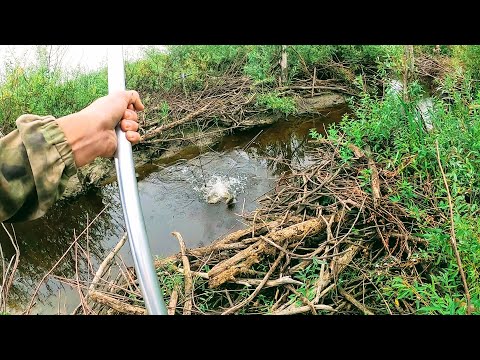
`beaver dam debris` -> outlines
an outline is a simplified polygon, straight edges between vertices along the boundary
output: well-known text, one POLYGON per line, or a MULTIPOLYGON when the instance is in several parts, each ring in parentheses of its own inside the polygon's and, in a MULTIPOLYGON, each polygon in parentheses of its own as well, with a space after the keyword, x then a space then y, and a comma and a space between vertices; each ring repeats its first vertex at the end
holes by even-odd
MULTIPOLYGON (((180 252, 175 255, 154 261, 170 314, 394 314, 413 314, 415 306, 402 299, 385 299, 385 289, 380 289, 382 279, 402 274, 403 278, 417 279, 426 265, 426 260, 418 255, 418 250, 426 245, 426 240, 413 235, 420 225, 397 203, 390 200, 398 182, 398 172, 384 169, 382 165, 374 162, 368 152, 341 142, 321 139, 308 148, 308 166, 290 165, 290 170, 282 175, 273 190, 262 198, 258 209, 244 216, 248 228, 231 233, 207 246, 190 249, 186 248, 181 234, 173 232, 179 243, 180 252), (349 151, 350 158, 345 161, 345 151, 349 151)), ((76 314, 145 314, 145 309, 133 268, 119 266, 115 276, 107 270, 121 244, 106 257, 93 281, 83 294, 83 304, 77 308, 76 314)))

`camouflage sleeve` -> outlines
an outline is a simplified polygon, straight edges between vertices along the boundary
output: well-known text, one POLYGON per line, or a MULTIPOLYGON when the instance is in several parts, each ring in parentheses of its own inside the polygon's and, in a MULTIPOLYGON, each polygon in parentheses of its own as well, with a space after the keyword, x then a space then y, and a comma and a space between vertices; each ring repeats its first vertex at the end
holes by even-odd
POLYGON ((77 172, 71 147, 67 142, 63 132, 53 116, 39 116, 27 114, 19 117, 16 122, 17 129, 0 139, 0 222, 15 222, 32 220, 42 216, 62 194, 70 177, 77 172))

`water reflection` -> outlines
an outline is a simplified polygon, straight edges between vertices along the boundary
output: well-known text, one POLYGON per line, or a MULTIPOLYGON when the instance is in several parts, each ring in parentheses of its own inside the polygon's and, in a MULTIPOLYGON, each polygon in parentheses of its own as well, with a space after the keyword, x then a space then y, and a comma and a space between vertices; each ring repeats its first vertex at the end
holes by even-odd
MULTIPOLYGON (((21 306, 28 300, 42 277, 49 271, 65 252, 72 243, 75 232, 78 236, 87 226, 103 209, 105 205, 100 193, 92 191, 79 198, 74 204, 60 204, 54 207, 42 218, 32 221, 13 225, 20 252, 20 260, 17 272, 17 279, 9 294, 9 305, 15 310, 20 310, 21 306)), ((106 251, 105 247, 108 243, 105 238, 113 238, 111 217, 108 212, 104 212, 89 226, 88 235, 89 233, 88 249, 93 261, 103 258, 106 251)), ((66 256, 60 267, 54 271, 55 275, 71 278, 75 273, 74 251, 70 251, 66 256)), ((6 262, 16 253, 6 233, 1 227, 0 232, 0 241, 6 262)), ((41 293, 46 294, 59 288, 55 283, 49 282, 41 293)), ((86 248, 86 236, 80 241, 81 247, 86 248)), ((40 296, 40 306, 44 300, 44 296, 40 296)), ((84 268, 80 267, 79 272, 85 272, 84 268)))
POLYGON ((275 175, 279 175, 283 172, 289 170, 289 165, 296 164, 301 164, 305 159, 305 155, 306 145, 309 139, 309 129, 314 128, 325 137, 328 126, 333 123, 339 122, 348 109, 343 106, 327 109, 319 115, 300 117, 289 117, 286 121, 281 121, 272 126, 261 129, 255 128, 230 136, 225 137, 222 141, 215 149, 219 151, 227 151, 239 147, 244 147, 248 146, 248 151, 251 156, 261 157, 266 160, 270 171, 275 175), (250 144, 251 140, 255 137, 255 140, 250 144))

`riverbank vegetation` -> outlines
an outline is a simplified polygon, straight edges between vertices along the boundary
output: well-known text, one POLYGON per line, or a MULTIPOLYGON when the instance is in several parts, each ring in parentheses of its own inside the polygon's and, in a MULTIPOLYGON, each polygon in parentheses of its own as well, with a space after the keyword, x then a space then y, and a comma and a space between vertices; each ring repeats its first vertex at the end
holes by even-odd
MULTIPOLYGON (((212 94, 211 87, 224 88, 226 93, 216 97, 229 97, 229 83, 233 83, 239 90, 242 84, 246 88, 245 105, 250 105, 250 111, 263 109, 287 114, 296 112, 291 98, 297 87, 306 87, 311 91, 311 78, 315 71, 314 94, 319 90, 346 90, 331 83, 342 83, 348 87, 354 76, 362 72, 370 73, 400 51, 402 47, 390 46, 344 46, 288 46, 283 52, 288 60, 282 69, 280 62, 282 57, 282 47, 276 46, 168 46, 168 53, 157 50, 148 51, 144 59, 126 64, 127 88, 138 89, 151 112, 145 116, 160 123, 179 120, 182 113, 191 113, 191 108, 183 109, 183 101, 207 97, 212 94), (307 79, 310 83, 303 84, 307 79)), ((106 69, 85 74, 81 72, 74 74, 64 72, 61 67, 53 66, 47 51, 40 46, 38 53, 39 61, 28 67, 13 63, 6 67, 3 82, 0 86, 0 129, 4 132, 11 130, 17 117, 24 113, 50 114, 59 117, 80 110, 98 97, 107 93, 106 69)), ((210 118, 221 118, 222 111, 213 112, 210 108, 210 118)), ((234 115, 243 112, 232 110, 234 115)))
MULTIPOLYGON (((290 168, 278 180, 277 186, 261 200, 259 208, 244 217, 249 226, 204 247, 185 249, 181 234, 175 233, 181 250, 178 254, 157 260, 156 267, 171 313, 183 314, 480 314, 479 268, 480 262, 480 93, 477 79, 480 72, 480 49, 475 46, 172 46, 167 53, 150 51, 145 59, 127 65, 128 87, 139 89, 149 109, 144 112, 144 142, 136 151, 159 151, 169 136, 183 137, 188 128, 204 131, 211 126, 242 129, 252 117, 262 114, 285 116, 299 112, 301 100, 327 93, 338 93, 346 98, 351 110, 340 123, 330 126, 326 137, 312 129, 308 165, 283 164, 290 168)), ((0 90, 0 94, 11 107, 0 110, 3 129, 8 130, 12 120, 22 112, 45 111, 59 116, 77 110, 107 90, 105 70, 63 82, 42 68, 16 70, 11 70, 0 90), (66 92, 71 103, 53 106, 66 92), (29 85, 40 98, 33 100, 28 95, 29 85)), ((108 260, 97 274, 95 284, 83 287, 85 303, 77 313, 145 313, 137 282, 129 269, 121 270, 117 278, 108 278, 108 260)))

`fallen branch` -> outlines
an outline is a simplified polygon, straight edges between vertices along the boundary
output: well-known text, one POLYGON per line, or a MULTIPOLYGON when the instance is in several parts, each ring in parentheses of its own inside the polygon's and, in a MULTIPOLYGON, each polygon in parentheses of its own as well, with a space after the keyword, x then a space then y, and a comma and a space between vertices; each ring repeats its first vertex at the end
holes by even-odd
POLYGON ((168 307, 168 315, 175 315, 176 303, 177 305, 178 297, 178 292, 177 290, 173 290, 171 295, 168 307))
MULTIPOLYGON (((124 245, 127 239, 127 233, 124 234, 113 250, 112 250, 102 262, 97 270, 93 278, 86 295, 84 301, 86 301, 89 299, 90 295, 94 290, 99 281, 111 265, 111 260, 115 257, 118 252, 124 245)), ((83 304, 82 302, 72 311, 71 315, 77 314, 80 308, 81 308, 83 304)))
POLYGON ((87 300, 90 293, 93 292, 95 287, 105 272, 107 271, 111 264, 111 262, 118 252, 124 245, 128 237, 127 233, 125 232, 120 240, 115 247, 107 256, 103 261, 96 272, 92 281, 89 287, 87 295, 85 300, 87 300))
POLYGON ((351 245, 350 247, 345 250, 341 256, 335 257, 332 261, 331 268, 333 272, 333 277, 338 277, 338 276, 350 263, 361 247, 357 245, 351 245))
POLYGON ((366 151, 366 155, 368 162, 368 166, 370 170, 371 181, 371 185, 373 200, 374 208, 377 208, 381 199, 380 183, 379 174, 369 148, 367 144, 366 151))
POLYGON ((147 313, 146 309, 138 306, 131 305, 129 304, 97 291, 92 291, 90 294, 90 298, 94 301, 105 305, 118 312, 125 314, 146 315, 147 313))
MULTIPOLYGON (((273 315, 292 315, 299 314, 307 312, 311 310, 310 306, 303 306, 301 307, 296 307, 290 308, 272 313, 270 314, 273 315)), ((318 304, 320 305, 314 305, 315 310, 322 310, 334 312, 336 311, 335 309, 328 305, 318 304)))
MULTIPOLYGON (((304 284, 300 281, 293 279, 289 276, 284 276, 274 280, 268 280, 264 287, 266 288, 271 287, 275 287, 289 284, 296 285, 300 285, 304 284)), ((262 280, 258 279, 242 278, 238 278, 230 282, 241 285, 250 286, 256 286, 260 284, 262 280)), ((208 273, 202 272, 191 271, 192 275, 208 280, 209 278, 208 273)), ((180 268, 177 268, 177 271, 182 274, 184 274, 184 269, 180 268)))
MULTIPOLYGON (((254 263, 258 261, 258 254, 263 253, 265 249, 272 246, 263 240, 260 240, 241 251, 232 257, 221 262, 216 265, 208 272, 209 279, 209 286, 212 288, 216 287, 229 280, 233 280, 236 275, 241 272, 254 263)), ((318 233, 325 228, 326 224, 323 220, 315 218, 290 226, 286 228, 269 233, 267 237, 280 247, 286 239, 291 242, 302 239, 308 236, 312 236, 318 233)))
MULTIPOLYGON (((245 229, 239 230, 227 235, 222 239, 202 248, 190 249, 188 251, 189 254, 193 255, 198 257, 206 255, 216 251, 221 251, 231 248, 226 245, 237 242, 244 237, 248 235, 259 236, 264 234, 282 225, 283 221, 279 220, 274 220, 276 221, 271 221, 260 226, 256 226, 254 225, 245 229)), ((301 217, 292 216, 284 223, 297 223, 302 221, 301 217)))
POLYGON ((206 111, 211 104, 213 102, 211 101, 201 108, 195 111, 190 113, 184 117, 176 121, 171 122, 167 124, 161 125, 161 126, 150 131, 148 133, 141 137, 140 141, 148 140, 156 136, 162 132, 173 128, 188 122, 199 115, 206 111))
POLYGON ((343 288, 339 287, 338 288, 338 289, 341 295, 343 296, 356 307, 362 311, 365 315, 374 315, 374 313, 366 308, 364 305, 359 302, 352 296, 346 292, 343 288))
POLYGON ((223 312, 222 315, 226 315, 229 314, 234 313, 244 306, 248 304, 260 291, 268 280, 271 275, 278 265, 285 254, 282 251, 261 282, 250 296, 243 301, 236 305, 223 312))
POLYGON ((467 300, 467 314, 470 315, 471 313, 471 301, 470 294, 468 286, 464 272, 461 260, 457 247, 455 231, 454 220, 453 206, 448 184, 441 162, 438 144, 438 140, 435 140, 436 151, 437 159, 447 193, 448 200, 449 206, 450 217, 451 229, 451 242, 452 248, 454 252, 461 277, 465 293, 467 300))
POLYGON ((192 290, 193 288, 192 283, 192 278, 189 261, 186 252, 186 247, 183 239, 180 233, 176 232, 172 232, 172 235, 176 237, 179 243, 182 256, 182 261, 184 268, 185 290, 185 301, 183 311, 183 315, 191 315, 192 303, 192 290))
POLYGON ((309 90, 313 89, 326 90, 333 91, 348 92, 348 90, 343 87, 339 86, 321 86, 317 85, 313 86, 297 86, 293 85, 295 86, 284 86, 278 87, 274 90, 282 91, 283 90, 309 90))
POLYGON ((309 307, 313 315, 317 315, 317 313, 313 303, 310 301, 303 295, 296 290, 296 289, 292 287, 294 286, 288 285, 286 287, 297 296, 301 299, 303 303, 309 307))

